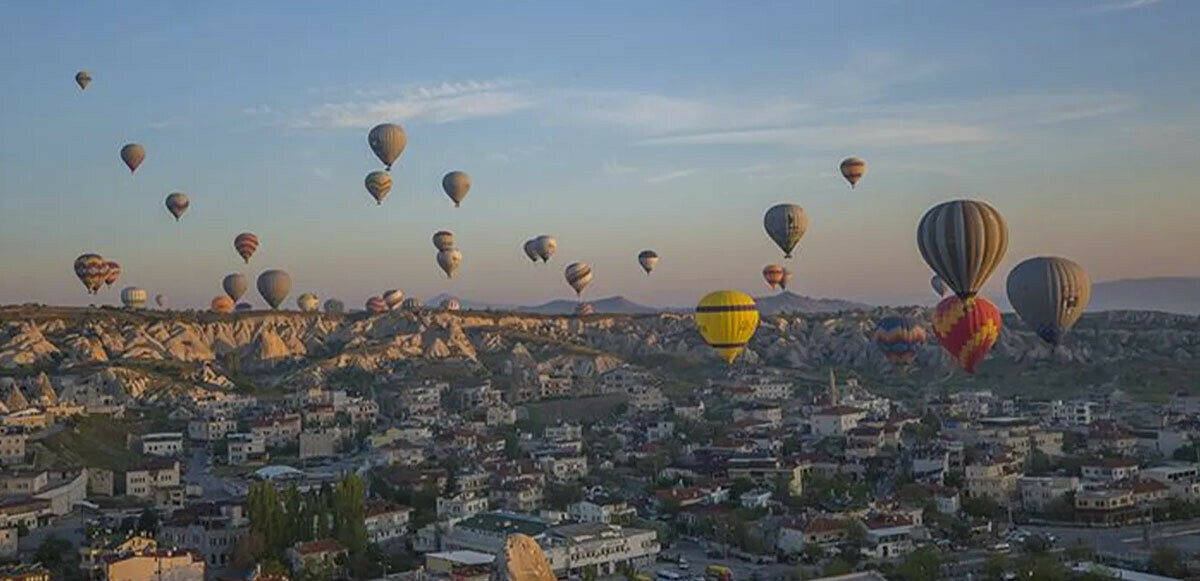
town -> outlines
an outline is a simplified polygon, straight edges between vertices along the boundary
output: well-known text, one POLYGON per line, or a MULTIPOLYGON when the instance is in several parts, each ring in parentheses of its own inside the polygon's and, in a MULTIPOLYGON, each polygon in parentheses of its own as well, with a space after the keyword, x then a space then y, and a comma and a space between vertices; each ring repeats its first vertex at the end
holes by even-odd
POLYGON ((3 581, 189 579, 488 579, 508 534, 534 537, 560 579, 731 580, 1006 578, 1024 573, 1048 580, 1093 571, 1146 570, 1170 579, 1194 572, 1195 518, 1200 517, 1200 450, 1194 445, 1200 397, 1179 392, 1163 405, 1138 402, 1116 389, 1073 400, 998 397, 988 390, 953 390, 949 383, 906 397, 886 397, 852 373, 823 382, 767 365, 736 368, 685 387, 647 368, 570 353, 508 370, 521 380, 501 388, 467 374, 443 380, 400 373, 343 373, 338 382, 358 388, 309 387, 267 396, 212 389, 167 402, 111 396, 115 369, 77 376, 2 378, 0 544, 3 581))

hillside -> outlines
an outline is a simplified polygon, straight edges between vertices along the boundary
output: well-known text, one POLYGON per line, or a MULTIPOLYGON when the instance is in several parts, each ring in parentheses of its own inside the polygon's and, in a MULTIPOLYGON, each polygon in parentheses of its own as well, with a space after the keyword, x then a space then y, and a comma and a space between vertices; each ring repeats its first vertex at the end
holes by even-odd
POLYGON ((1200 314, 1200 277, 1161 277, 1159 278, 1129 279, 1097 283, 1093 285, 1093 295, 1088 311, 1121 310, 1150 310, 1186 314, 1200 314))

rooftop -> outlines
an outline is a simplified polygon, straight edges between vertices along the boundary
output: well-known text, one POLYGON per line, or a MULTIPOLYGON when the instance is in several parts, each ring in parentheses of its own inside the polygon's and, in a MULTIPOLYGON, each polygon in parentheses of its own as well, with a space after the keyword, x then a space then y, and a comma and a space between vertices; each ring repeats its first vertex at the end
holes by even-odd
POLYGON ((324 553, 345 551, 345 549, 340 542, 334 539, 325 539, 304 543, 298 543, 293 549, 301 555, 310 555, 324 553))
POLYGON ((478 514, 462 522, 458 526, 462 528, 480 530, 491 532, 502 533, 506 536, 510 534, 524 534, 528 536, 534 536, 541 535, 547 530, 548 526, 544 521, 526 516, 500 512, 491 512, 478 514))

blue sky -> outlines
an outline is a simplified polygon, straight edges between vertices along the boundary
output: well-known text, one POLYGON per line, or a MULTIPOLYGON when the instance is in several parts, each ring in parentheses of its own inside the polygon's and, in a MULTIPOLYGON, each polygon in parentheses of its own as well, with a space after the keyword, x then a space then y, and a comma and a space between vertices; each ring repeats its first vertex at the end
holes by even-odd
POLYGON ((915 247, 915 225, 926 208, 942 200, 966 196, 989 200, 1007 217, 1012 238, 1007 260, 988 285, 998 295, 1009 268, 1030 255, 1057 254, 1074 258, 1099 279, 1200 273, 1196 162, 1200 149, 1198 4, 1180 0, 1088 0, 1021 2, 877 2, 396 2, 6 3, 0 14, 0 302, 88 303, 70 268, 76 255, 92 250, 123 263, 122 282, 169 294, 176 307, 208 304, 226 273, 284 268, 294 277, 294 296, 306 290, 355 305, 389 287, 425 297, 444 292, 478 300, 530 303, 573 296, 561 276, 566 263, 582 259, 595 267, 591 298, 621 294, 648 304, 687 304, 716 287, 765 293, 758 271, 783 257, 761 230, 764 209, 783 200, 803 205, 813 218, 799 257, 789 261, 799 293, 890 303, 930 302, 929 273, 915 247), (389 198, 378 208, 362 187, 363 175, 379 166, 364 141, 370 125, 401 122, 410 134, 389 198), (465 260, 459 278, 448 282, 436 267, 430 235, 443 227, 455 232, 465 260), (522 241, 543 232, 558 236, 560 251, 548 266, 533 267, 521 254, 522 241), (443 172, 467 170, 475 186, 457 210, 438 189, 443 172), (864 156, 871 168, 858 189, 850 192, 835 171, 840 158, 864 156), (247 268, 232 250, 232 237, 245 229, 259 234, 263 246, 247 268), (118 149, 129 140, 145 144, 148 159, 133 177, 118 160, 118 149), (190 194, 193 208, 177 225, 165 211, 162 198, 176 189, 190 194), (634 256, 647 247, 663 256, 653 276, 642 275, 634 256), (92 71, 94 83, 82 94, 72 81, 78 69, 92 71))

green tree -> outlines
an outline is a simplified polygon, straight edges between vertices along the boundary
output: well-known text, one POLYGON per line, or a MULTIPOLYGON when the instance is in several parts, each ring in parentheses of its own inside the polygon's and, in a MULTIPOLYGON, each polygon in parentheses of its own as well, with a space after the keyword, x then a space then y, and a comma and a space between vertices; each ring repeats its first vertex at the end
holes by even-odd
POLYGON ((911 552, 900 566, 898 572, 907 581, 935 581, 939 576, 941 564, 941 560, 936 550, 931 547, 927 546, 911 552))
POLYGON ((337 572, 336 566, 333 562, 326 560, 315 560, 306 565, 301 572, 300 581, 333 581, 337 572))
POLYGON ((987 559, 984 566, 984 577, 990 581, 1002 581, 1004 575, 1007 570, 1008 566, 1007 558, 1002 554, 991 554, 987 559))
POLYGON ((1017 572, 1018 578, 1025 579, 1030 579, 1038 581, 1065 581, 1070 578, 1070 574, 1063 565, 1058 562, 1054 557, 1046 555, 1040 555, 1022 564, 1017 572))
POLYGON ((966 514, 977 517, 993 519, 1001 516, 1004 512, 1002 507, 995 501, 986 497, 973 497, 962 500, 962 509, 966 514))
POLYGON ((828 564, 823 569, 823 576, 830 577, 834 577, 848 574, 854 571, 851 564, 840 557, 836 557, 828 564))
POLYGON ((35 553, 35 561, 39 562, 49 568, 55 568, 63 563, 68 556, 72 555, 72 543, 51 533, 38 547, 35 553))
POLYGON ((149 536, 153 537, 158 534, 159 526, 159 516, 157 512, 150 508, 145 508, 139 516, 136 526, 138 531, 144 533, 149 536))
POLYGON ((1166 576, 1183 578, 1188 576, 1189 572, 1180 555, 1179 551, 1175 548, 1169 545, 1160 545, 1153 550, 1150 557, 1151 566, 1155 573, 1166 576))

